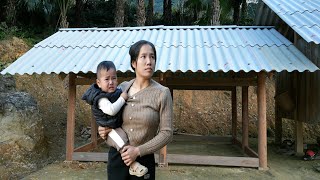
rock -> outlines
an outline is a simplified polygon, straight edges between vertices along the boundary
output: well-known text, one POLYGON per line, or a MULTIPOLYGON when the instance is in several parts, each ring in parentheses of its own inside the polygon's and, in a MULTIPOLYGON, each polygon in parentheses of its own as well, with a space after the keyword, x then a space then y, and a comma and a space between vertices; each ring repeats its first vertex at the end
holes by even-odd
POLYGON ((9 178, 16 178, 20 174, 19 169, 22 171, 29 171, 37 167, 37 163, 43 159, 45 159, 47 155, 46 145, 44 140, 43 123, 35 100, 28 94, 24 92, 9 92, 5 93, 0 93, 1 110, 0 117, 0 166, 6 166, 8 171, 12 171, 14 168, 16 173, 9 178))
POLYGON ((4 93, 9 92, 15 91, 15 81, 13 76, 9 75, 0 75, 0 92, 4 93))

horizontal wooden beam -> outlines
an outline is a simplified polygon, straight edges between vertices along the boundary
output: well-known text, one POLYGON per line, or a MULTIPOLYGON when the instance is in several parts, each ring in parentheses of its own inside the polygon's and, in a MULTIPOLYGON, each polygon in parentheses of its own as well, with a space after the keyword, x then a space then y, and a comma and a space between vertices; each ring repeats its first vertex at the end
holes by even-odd
POLYGON ((107 162, 108 160, 108 153, 92 152, 74 152, 72 158, 72 160, 79 161, 91 161, 96 162, 100 161, 103 162, 107 162))
MULTIPOLYGON (((75 84, 78 85, 90 85, 96 82, 96 77, 87 78, 85 77, 80 77, 79 79, 79 77, 75 79, 75 84)), ((129 81, 133 79, 133 77, 118 77, 118 82, 119 84, 124 81, 129 81)), ((159 77, 155 77, 153 78, 155 81, 159 81, 159 77)))
POLYGON ((201 141, 209 143, 210 141, 214 143, 225 142, 229 144, 231 144, 232 137, 226 136, 207 136, 197 135, 179 134, 173 136, 173 141, 178 141, 199 142, 201 141))
POLYGON ((166 81, 166 85, 169 86, 177 86, 175 87, 184 86, 186 87, 191 86, 209 87, 226 86, 257 86, 257 82, 256 78, 221 78, 201 79, 190 79, 172 78, 168 78, 166 81))
MULTIPOLYGON (((74 152, 84 152, 92 150, 96 147, 95 144, 95 142, 92 142, 88 143, 79 147, 75 148, 74 152)), ((98 138, 97 143, 98 144, 100 144, 101 143, 105 141, 101 138, 98 138)))
MULTIPOLYGON (((236 157, 214 156, 207 156, 193 155, 171 154, 167 154, 167 160, 169 164, 180 164, 201 165, 208 165, 229 166, 250 167, 258 167, 259 165, 259 160, 258 158, 246 157, 236 157)), ((88 152, 74 152, 73 155, 73 160, 80 161, 102 161, 107 162, 108 160, 108 153, 88 152)), ((158 163, 159 160, 157 155, 155 155, 156 162, 158 163)))
POLYGON ((231 166, 252 167, 258 167, 259 165, 259 160, 258 158, 246 157, 236 157, 216 156, 208 156, 192 155, 172 154, 168 154, 167 156, 167 160, 169 164, 183 164, 204 165, 210 165, 227 166, 231 166))
POLYGON ((178 85, 167 85, 170 89, 179 90, 208 90, 225 91, 232 91, 233 87, 231 86, 189 86, 185 85, 187 86, 182 85, 184 86, 178 85))

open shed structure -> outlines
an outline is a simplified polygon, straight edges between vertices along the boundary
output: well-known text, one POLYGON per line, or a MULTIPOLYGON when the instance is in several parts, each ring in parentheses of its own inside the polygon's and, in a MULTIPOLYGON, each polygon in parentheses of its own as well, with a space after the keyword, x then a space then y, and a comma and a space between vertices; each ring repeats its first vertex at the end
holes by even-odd
MULTIPOLYGON (((320 63, 320 0, 264 0, 260 2, 256 17, 256 25, 271 25, 276 27, 274 28, 288 39, 307 57, 315 64, 319 67, 320 63)), ((276 84, 276 95, 280 96, 284 93, 288 93, 291 97, 296 107, 288 111, 280 106, 278 102, 276 105, 276 142, 280 143, 282 139, 282 118, 294 119, 296 123, 295 140, 296 150, 297 154, 303 154, 303 122, 310 123, 320 123, 320 115, 319 111, 320 105, 320 72, 311 73, 307 72, 299 73, 294 73, 282 72, 278 74, 276 84)))
POLYGON ((95 123, 92 119, 92 142, 80 147, 74 147, 75 108, 76 86, 81 85, 88 85, 95 81, 95 73, 97 64, 103 60, 110 60, 114 62, 118 70, 118 74, 121 80, 131 79, 135 76, 130 66, 128 50, 133 43, 139 40, 144 39, 154 43, 157 53, 156 71, 153 78, 171 89, 206 90, 223 90, 232 92, 232 138, 225 138, 232 143, 239 144, 248 157, 202 156, 167 153, 166 146, 161 150, 158 161, 159 165, 165 166, 170 163, 255 167, 267 170, 266 96, 265 85, 266 77, 274 72, 306 72, 313 72, 319 69, 291 43, 272 27, 205 26, 180 26, 176 27, 157 26, 153 27, 104 28, 74 29, 62 29, 38 44, 3 71, 0 73, 20 74, 47 73, 68 74, 69 82, 66 160, 99 161, 107 160, 105 153, 87 152, 97 146, 98 141, 95 123), (257 86, 258 102, 258 153, 251 149, 248 142, 248 86, 257 86), (242 87, 242 138, 237 137, 237 128, 236 87, 242 87))

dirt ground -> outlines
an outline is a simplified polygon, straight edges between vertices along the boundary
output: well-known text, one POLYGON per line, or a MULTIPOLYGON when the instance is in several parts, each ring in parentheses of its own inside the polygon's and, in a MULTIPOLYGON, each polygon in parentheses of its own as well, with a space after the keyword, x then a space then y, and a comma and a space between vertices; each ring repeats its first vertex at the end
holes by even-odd
MULTIPOLYGON (((292 150, 280 153, 279 151, 279 147, 269 143, 268 148, 268 170, 259 170, 256 168, 230 167, 209 166, 189 165, 185 165, 169 164, 169 167, 163 168, 157 168, 156 175, 156 179, 162 180, 175 179, 179 180, 208 179, 217 179, 221 178, 226 179, 284 179, 299 180, 301 179, 316 180, 320 179, 320 160, 308 161, 304 161, 301 157, 292 155, 292 150)), ((102 162, 75 162, 69 163, 61 161, 58 161, 47 166, 42 169, 23 178, 23 179, 28 180, 47 179, 107 179, 106 174, 106 163, 102 162)), ((236 146, 228 144, 218 144, 207 142, 193 142, 191 143, 187 140, 181 143, 173 141, 168 147, 169 153, 176 153, 178 152, 187 154, 208 155, 242 156, 241 150, 236 146)), ((256 141, 256 139, 250 139, 250 141, 256 141)), ((255 143, 251 146, 255 149, 255 143)))

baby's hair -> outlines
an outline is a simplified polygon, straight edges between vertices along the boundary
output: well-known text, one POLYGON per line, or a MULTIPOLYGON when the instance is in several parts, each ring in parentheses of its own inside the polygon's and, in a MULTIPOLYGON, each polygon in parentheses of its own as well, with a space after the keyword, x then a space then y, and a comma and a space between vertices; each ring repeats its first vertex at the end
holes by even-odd
POLYGON ((111 61, 102 61, 102 63, 101 61, 97 67, 97 72, 96 70, 97 76, 97 78, 99 78, 99 74, 101 70, 105 70, 109 71, 107 70, 112 69, 116 70, 116 68, 113 62, 111 61))

